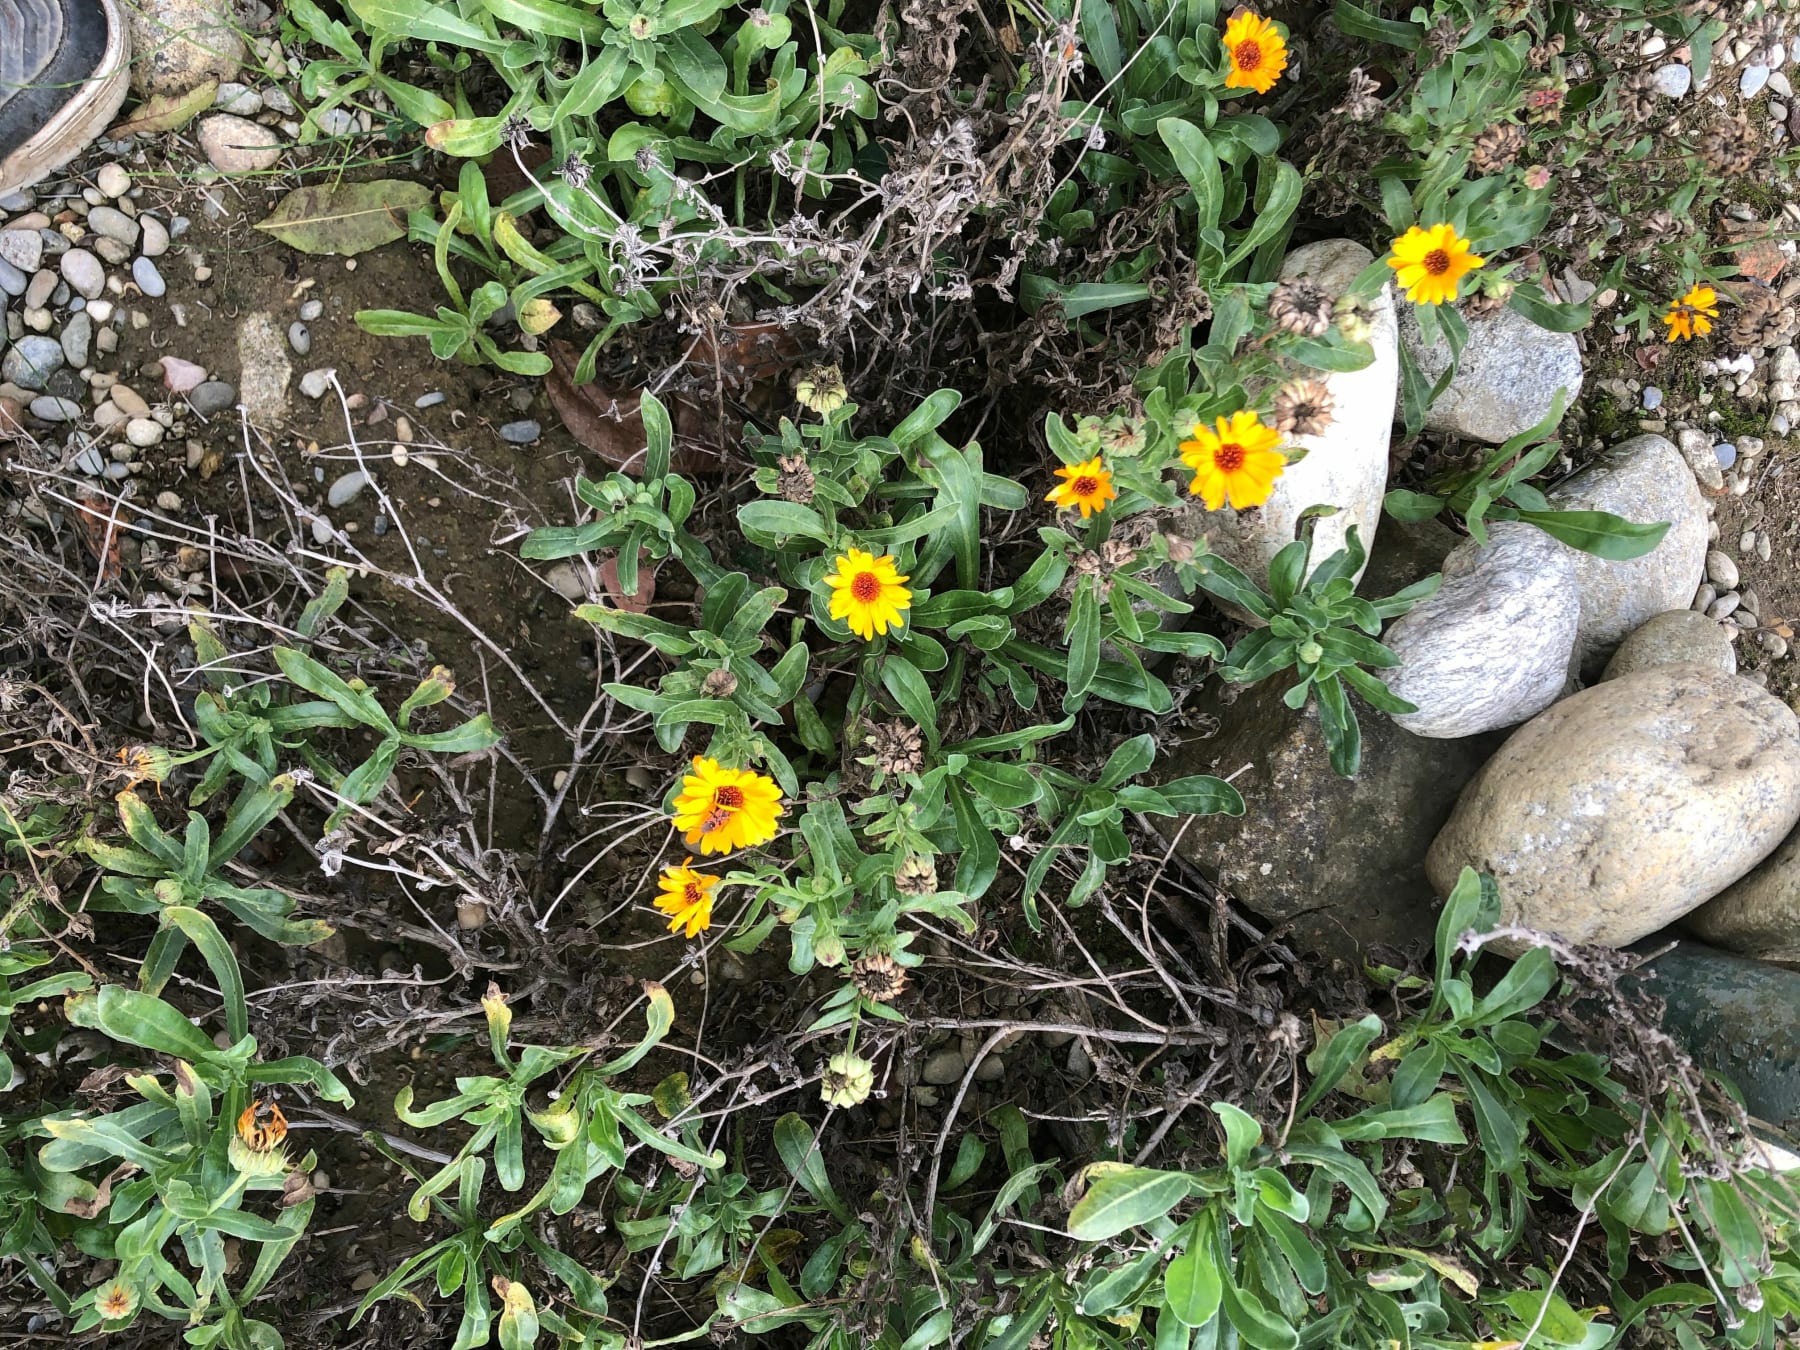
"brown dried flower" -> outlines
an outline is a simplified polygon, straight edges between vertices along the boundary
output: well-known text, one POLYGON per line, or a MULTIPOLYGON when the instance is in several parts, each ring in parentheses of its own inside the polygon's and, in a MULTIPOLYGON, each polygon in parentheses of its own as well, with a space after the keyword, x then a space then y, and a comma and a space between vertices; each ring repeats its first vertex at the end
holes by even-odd
POLYGON ((802 505, 809 504, 813 498, 816 484, 815 476, 803 455, 785 455, 778 458, 777 465, 780 472, 777 485, 780 495, 787 501, 802 505))
POLYGON ((1526 131, 1516 123, 1504 122, 1489 126, 1476 137, 1472 148, 1471 165, 1478 173, 1486 175, 1501 171, 1513 165, 1526 144, 1526 131))
POLYGON ((891 956, 884 953, 877 953, 860 957, 851 968, 852 980, 860 995, 875 1003, 890 1003, 904 991, 907 980, 906 971, 891 956))
POLYGON ((1301 378, 1284 385, 1276 394, 1273 405, 1271 425, 1284 435, 1319 435, 1331 425, 1334 415, 1334 398, 1322 380, 1301 378))
POLYGON ((1455 52, 1460 44, 1462 32, 1449 14, 1442 14, 1427 35, 1426 43, 1432 54, 1432 64, 1443 61, 1455 52))
POLYGON ((938 890, 936 865, 931 858, 921 855, 909 855, 895 872, 895 885, 901 893, 911 896, 924 896, 933 894, 938 890))
POLYGON ((1379 112, 1381 105, 1378 82, 1371 77, 1359 66, 1351 70, 1347 78, 1347 93, 1345 98, 1332 112, 1355 122, 1367 121, 1379 112))
POLYGON ((1564 51, 1565 37, 1559 32, 1544 42, 1531 47, 1528 53, 1529 64, 1535 69, 1543 69, 1564 51))
POLYGON ((735 693, 738 686, 738 680, 730 670, 721 668, 710 671, 702 682, 702 692, 706 697, 714 699, 729 699, 735 693))
POLYGON ((1314 283, 1303 279, 1295 279, 1278 283, 1270 296, 1268 311, 1270 319, 1283 330, 1303 336, 1316 338, 1324 335, 1330 326, 1334 300, 1325 290, 1314 283))
POLYGON ((868 744, 879 770, 889 776, 918 772, 924 763, 923 740, 920 730, 910 723, 896 721, 875 725, 871 728, 868 744))
POLYGON ((1568 92, 1566 81, 1553 77, 1546 77, 1537 82, 1526 94, 1525 103, 1527 120, 1533 124, 1554 123, 1560 121, 1564 101, 1568 92))
POLYGON ((1793 328, 1791 312, 1785 310, 1777 293, 1766 288, 1756 288, 1743 297, 1737 309, 1732 325, 1726 335, 1728 344, 1738 349, 1751 351, 1782 344, 1785 333, 1793 328))
POLYGON ((1744 174, 1756 165, 1758 158, 1758 145, 1755 135, 1742 120, 1715 129, 1702 138, 1699 149, 1707 164, 1723 176, 1732 177, 1744 174))

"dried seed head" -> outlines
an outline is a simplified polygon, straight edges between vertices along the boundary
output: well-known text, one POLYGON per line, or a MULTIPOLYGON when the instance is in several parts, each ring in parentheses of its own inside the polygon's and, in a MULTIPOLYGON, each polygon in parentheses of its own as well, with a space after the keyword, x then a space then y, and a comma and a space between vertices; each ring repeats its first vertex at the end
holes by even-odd
POLYGON ((1510 25, 1519 24, 1530 12, 1534 0, 1505 0, 1496 11, 1496 17, 1500 23, 1510 25))
POLYGON ((1269 297, 1268 312, 1270 319, 1283 330, 1303 336, 1316 338, 1324 335, 1330 326, 1333 304, 1332 297, 1318 285, 1302 278, 1278 283, 1269 297))
POLYGON ((1499 172, 1515 163, 1526 142, 1526 134, 1524 128, 1515 123, 1496 123, 1483 130, 1474 141, 1471 157, 1471 165, 1477 172, 1485 175, 1499 172))
POLYGON ((802 505, 809 504, 813 498, 816 485, 815 475, 803 455, 783 455, 777 461, 779 471, 778 490, 785 500, 802 505))
POLYGON ((923 741, 919 728, 909 723, 897 721, 875 725, 870 731, 869 744, 877 768, 885 774, 894 775, 918 772, 924 763, 923 741))
POLYGON ((1542 43, 1532 46, 1528 53, 1528 61, 1534 69, 1543 69, 1564 51, 1565 37, 1560 32, 1542 43))
POLYGON ((840 368, 834 364, 821 364, 803 371, 795 384, 795 394, 799 402, 810 410, 821 415, 831 413, 842 407, 848 399, 847 391, 840 368))
POLYGON ((1440 16, 1436 23, 1427 35, 1427 44, 1433 55, 1433 63, 1446 59, 1455 52, 1460 43, 1462 32, 1448 13, 1440 16))
POLYGON ((888 1003, 897 998, 904 990, 907 979, 905 970, 889 954, 877 953, 863 956, 852 966, 852 980, 859 993, 871 1002, 888 1003))
POLYGON ((709 672, 703 681, 702 690, 706 697, 714 699, 729 699, 735 693, 738 686, 738 679, 730 670, 721 668, 709 672))
POLYGON ((1468 314, 1478 317, 1494 314, 1506 305, 1517 286, 1510 279, 1497 275, 1485 275, 1478 280, 1473 292, 1466 300, 1465 309, 1468 314))
POLYGON ((1709 166, 1725 177, 1734 177, 1746 173, 1757 164, 1758 148, 1756 136, 1742 120, 1716 129, 1705 136, 1700 143, 1700 153, 1709 166))
POLYGON ((921 855, 909 855, 895 872, 895 885, 901 893, 912 896, 922 896, 934 894, 938 890, 936 865, 931 858, 921 855))
POLYGON ((1322 381, 1303 377, 1284 385, 1277 393, 1273 405, 1271 425, 1284 434, 1306 436, 1319 435, 1332 424, 1334 413, 1334 400, 1330 391, 1322 381))
POLYGON ((1102 543, 1100 551, 1100 564, 1109 572, 1124 567, 1136 560, 1137 552, 1125 540, 1118 538, 1110 538, 1102 543))
POLYGON ((867 1099, 874 1085, 873 1065, 868 1061, 848 1052, 841 1052, 830 1057, 821 1075, 821 1097, 830 1107, 849 1108, 860 1104, 867 1099))
POLYGON ((1351 70, 1347 78, 1347 97, 1332 111, 1354 122, 1368 121, 1379 112, 1381 105, 1378 82, 1364 72, 1360 66, 1351 70))
POLYGON ((1777 292, 1764 288, 1758 288, 1747 293, 1740 302, 1732 325, 1727 334, 1728 344, 1741 350, 1758 350, 1765 347, 1781 345, 1784 333, 1793 326, 1791 313, 1785 311, 1777 292))
POLYGON ((1554 77, 1545 77, 1537 82, 1526 94, 1525 103, 1527 120, 1533 124, 1554 123, 1560 121, 1564 102, 1569 88, 1565 80, 1554 77))

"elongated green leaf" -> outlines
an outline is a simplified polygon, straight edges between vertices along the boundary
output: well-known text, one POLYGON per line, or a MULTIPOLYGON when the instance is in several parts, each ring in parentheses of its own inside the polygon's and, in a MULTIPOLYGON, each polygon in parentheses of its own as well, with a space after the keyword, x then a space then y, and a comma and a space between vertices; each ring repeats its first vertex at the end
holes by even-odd
POLYGON ((1628 561, 1648 554, 1660 544, 1670 528, 1670 522, 1637 523, 1604 511, 1521 510, 1516 513, 1516 519, 1532 524, 1563 543, 1609 561, 1628 561))
POLYGON ((774 1132, 776 1148, 789 1172, 814 1200, 823 1205, 842 1223, 849 1224, 856 1222, 854 1214, 832 1186, 824 1166, 817 1140, 810 1126, 797 1113, 787 1113, 777 1121, 774 1132))
POLYGON ((1103 1241, 1136 1226, 1160 1219, 1190 1194, 1192 1186, 1185 1173, 1130 1166, 1109 1166, 1105 1171, 1089 1166, 1089 1188, 1068 1216, 1069 1235, 1084 1241, 1103 1241))
POLYGON ((1313 1081, 1301 1098, 1295 1112, 1296 1116, 1304 1115, 1328 1093, 1336 1087, 1362 1057, 1383 1028, 1380 1018, 1370 1013, 1358 1021, 1341 1026, 1319 1051, 1314 1052, 1319 1064, 1313 1081))
POLYGON ((1217 1314, 1221 1301, 1223 1283, 1217 1261, 1217 1248, 1212 1233, 1212 1221, 1208 1210, 1193 1219, 1187 1227, 1183 1250, 1169 1264, 1164 1273, 1164 1286, 1168 1309, 1183 1326, 1194 1328, 1204 1326, 1217 1314))
POLYGON ((170 906, 162 911, 161 922, 179 928, 207 962, 223 993, 227 1035, 235 1043, 249 1034, 244 984, 236 958, 213 920, 200 910, 183 906, 170 906))
POLYGON ((457 14, 454 9, 422 0, 346 0, 347 6, 367 28, 377 32, 419 41, 437 42, 497 54, 506 44, 457 14))
POLYGON ((215 1052, 215 1044, 186 1017, 161 999, 118 985, 105 985, 94 994, 70 997, 65 1004, 68 1020, 74 1025, 97 1029, 113 1039, 194 1062, 215 1052))

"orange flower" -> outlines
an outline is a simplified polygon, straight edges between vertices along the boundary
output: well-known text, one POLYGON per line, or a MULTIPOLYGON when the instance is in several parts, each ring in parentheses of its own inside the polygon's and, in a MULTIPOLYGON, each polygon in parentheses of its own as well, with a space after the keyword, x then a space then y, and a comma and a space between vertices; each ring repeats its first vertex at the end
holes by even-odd
POLYGON ((1222 42, 1230 67, 1225 84, 1226 89, 1243 88, 1266 94, 1279 79, 1288 63, 1285 39, 1271 20, 1241 8, 1227 23, 1222 42))
POLYGON ((1484 267, 1486 259, 1472 254, 1469 240, 1459 237, 1451 224, 1443 223, 1424 229, 1414 225, 1393 241, 1392 253, 1386 263, 1395 270, 1398 284, 1415 304, 1437 304, 1456 300, 1459 280, 1470 271, 1484 267))
POLYGON ((1663 320, 1669 327, 1667 341, 1690 340, 1696 336, 1703 336, 1711 331, 1713 319, 1718 318, 1717 295, 1713 288, 1697 283, 1684 295, 1673 302, 1663 320))
POLYGON ((712 914, 712 890, 718 883, 718 878, 698 872, 685 864, 664 869, 659 881, 660 894, 654 900, 655 907, 670 916, 669 931, 690 939, 710 926, 712 914))
POLYGON ((1044 500, 1054 503, 1060 510, 1079 509, 1084 521, 1119 496, 1101 456, 1078 464, 1063 466, 1055 470, 1056 476, 1065 480, 1048 494, 1044 500))
POLYGON ((1216 420, 1215 430, 1196 423, 1191 433, 1192 439, 1180 443, 1182 461, 1196 473, 1188 492, 1203 498, 1207 510, 1220 510, 1228 501, 1233 508, 1240 510, 1263 505, 1273 492, 1274 481, 1281 476, 1287 459, 1276 449, 1282 441, 1280 433, 1262 424, 1255 410, 1244 410, 1216 420))
POLYGON ((692 773, 683 776, 682 790, 674 802, 674 827, 685 832, 686 842, 705 855, 764 844, 777 834, 777 819, 784 813, 779 786, 772 779, 752 771, 726 767, 710 757, 694 757, 692 773))

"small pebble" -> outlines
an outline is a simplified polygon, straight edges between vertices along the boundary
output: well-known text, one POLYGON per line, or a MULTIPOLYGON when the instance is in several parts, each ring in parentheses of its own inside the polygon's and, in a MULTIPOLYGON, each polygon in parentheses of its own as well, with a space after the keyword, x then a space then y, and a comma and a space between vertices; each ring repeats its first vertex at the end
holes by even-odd
POLYGON ((447 395, 441 391, 432 391, 417 398, 414 403, 415 409, 422 410, 437 406, 447 401, 447 395))
POLYGON ((80 404, 68 398, 45 395, 33 398, 29 406, 32 415, 44 421, 53 422, 73 422, 80 418, 82 410, 80 404))
POLYGON ((157 506, 160 510, 172 512, 180 509, 182 504, 180 496, 174 492, 167 489, 158 494, 155 500, 157 506))
POLYGON ((1737 449, 1731 442, 1718 442, 1712 448, 1721 468, 1731 468, 1737 459, 1737 449))
POLYGON ((1740 578, 1738 566, 1732 558, 1721 550, 1715 549, 1708 551, 1705 561, 1707 577, 1724 590, 1728 591, 1736 587, 1740 578))
POLYGON ((208 417, 224 412, 235 405, 237 395, 233 384, 221 381, 206 381, 197 386, 189 396, 189 404, 197 414, 208 417))
POLYGON ((87 218, 89 228, 98 234, 130 248, 135 248, 140 239, 141 227, 137 221, 116 208, 103 206, 93 208, 87 218))
POLYGON ((323 516, 316 516, 311 520, 310 531, 315 543, 322 546, 331 542, 334 531, 329 517, 323 516))
POLYGON ((25 293, 25 304, 29 307, 41 307, 49 303, 58 284, 56 273, 43 268, 34 274, 25 293))
POLYGON ((129 191, 132 185, 132 179, 128 172, 116 163, 110 162, 101 166, 96 175, 96 186, 106 198, 117 199, 129 191))
POLYGON ((97 299, 88 302, 85 310, 96 324, 104 324, 110 321, 115 311, 115 306, 113 302, 103 299, 97 299))
POLYGON ((111 391, 111 401, 132 418, 147 418, 150 414, 150 408, 147 402, 130 387, 122 384, 116 384, 111 391))
POLYGON ((88 444, 76 457, 73 462, 76 469, 91 476, 100 476, 106 467, 106 460, 97 447, 88 444))
POLYGON ((921 1080, 927 1084, 942 1086, 959 1082, 965 1069, 965 1060, 960 1051, 955 1049, 945 1049, 930 1055, 925 1061, 920 1072, 921 1080))
POLYGON ((1647 411, 1655 411, 1661 406, 1664 397, 1663 392, 1660 388, 1652 385, 1644 387, 1641 400, 1643 408, 1647 411))
POLYGON ((368 483, 368 475, 360 469, 342 475, 332 482, 327 493, 328 505, 335 509, 343 507, 355 498, 368 483))
POLYGON ((0 259, 27 274, 37 271, 41 265, 44 249, 43 238, 36 230, 8 229, 0 232, 0 259))
POLYGON ((305 356, 310 352, 312 343, 310 332, 305 324, 297 321, 290 325, 287 335, 290 346, 298 355, 305 356))
POLYGON ((1771 656, 1779 658, 1787 655, 1789 648, 1788 641, 1776 633, 1770 632, 1761 634, 1758 639, 1760 646, 1771 656))
POLYGON ((302 304, 299 310, 299 319, 309 322, 316 320, 322 315, 324 306, 322 301, 316 298, 308 300, 302 304))
POLYGON ((147 215, 139 218, 142 230, 140 251, 143 256, 151 258, 160 257, 166 253, 170 245, 170 239, 167 229, 157 218, 147 215))
POLYGON ((525 445, 533 443, 539 438, 541 431, 539 423, 534 420, 521 420, 505 424, 499 428, 499 435, 506 442, 517 445, 525 445))
POLYGON ((1762 561, 1766 562, 1770 560, 1772 551, 1771 540, 1767 534, 1761 534, 1758 539, 1755 549, 1757 557, 1762 561))
POLYGON ((330 382, 333 370, 329 368, 321 368, 309 371, 302 375, 299 385, 302 394, 309 398, 320 399, 330 387, 330 382))
POLYGON ((1705 611, 1708 617, 1718 620, 1728 618, 1737 611, 1741 603, 1741 598, 1736 591, 1728 591, 1717 598, 1705 611))
POLYGON ((146 418, 134 418, 127 422, 125 433, 130 444, 141 449, 153 447, 162 440, 166 430, 154 420, 146 418))
POLYGON ((470 899, 458 904, 456 911, 456 921, 459 928, 465 931, 474 931, 484 926, 488 918, 488 910, 486 904, 480 900, 470 899))
POLYGON ((71 366, 79 368, 87 364, 93 332, 93 321, 87 313, 76 313, 65 323, 60 338, 66 358, 71 366))
POLYGON ((144 295, 150 298, 161 298, 166 292, 166 284, 152 259, 145 256, 139 256, 132 265, 133 279, 144 295))
POLYGON ((1697 589, 1690 606, 1694 610, 1703 612, 1711 605, 1718 595, 1717 589, 1709 583, 1702 583, 1697 589))
POLYGON ((1667 98, 1678 99, 1687 93, 1692 83, 1692 70, 1682 63, 1669 63, 1657 69, 1652 78, 1652 84, 1656 92, 1667 98))
POLYGON ((1758 593, 1752 588, 1746 588, 1742 593, 1741 609, 1752 616, 1760 616, 1762 609, 1758 593))
POLYGON ((88 299, 98 298, 104 289, 106 278, 105 271, 100 261, 94 254, 83 249, 73 248, 63 254, 59 267, 62 276, 77 293, 88 299))
POLYGON ((119 482, 130 476, 131 468, 127 463, 109 463, 105 468, 102 476, 110 481, 119 482))
POLYGON ((1750 98, 1761 92, 1768 81, 1772 70, 1765 64, 1756 64, 1745 67, 1740 76, 1739 85, 1740 96, 1750 98))

